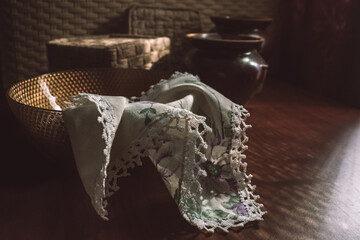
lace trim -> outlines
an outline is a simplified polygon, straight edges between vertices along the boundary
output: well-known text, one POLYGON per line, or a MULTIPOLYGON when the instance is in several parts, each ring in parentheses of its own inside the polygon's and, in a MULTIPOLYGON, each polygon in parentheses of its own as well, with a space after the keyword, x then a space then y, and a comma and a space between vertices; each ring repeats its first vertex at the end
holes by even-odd
POLYGON ((197 116, 186 110, 175 109, 159 115, 149 126, 146 130, 145 135, 139 137, 132 145, 126 155, 116 161, 111 162, 108 169, 107 189, 108 189, 106 197, 111 196, 114 192, 118 190, 117 183, 118 178, 130 175, 127 170, 141 164, 141 158, 147 157, 150 150, 158 151, 161 146, 171 140, 166 138, 168 131, 173 130, 186 133, 183 154, 184 159, 181 180, 179 184, 181 190, 178 195, 179 199, 173 199, 178 203, 179 209, 184 218, 197 227, 212 232, 217 228, 219 228, 226 232, 232 227, 241 227, 249 221, 258 220, 262 220, 262 215, 266 213, 260 209, 263 205, 256 202, 259 196, 254 194, 255 186, 251 184, 252 174, 246 175, 247 164, 243 161, 246 157, 244 153, 246 151, 248 138, 245 133, 246 129, 252 126, 244 123, 250 114, 241 106, 233 104, 231 120, 232 128, 234 134, 231 143, 228 159, 233 170, 233 176, 237 183, 238 193, 241 197, 241 201, 246 205, 248 214, 246 216, 242 215, 238 215, 236 219, 232 218, 225 218, 220 221, 207 218, 195 218, 189 214, 189 210, 186 205, 189 199, 193 199, 197 196, 202 196, 203 192, 199 179, 203 177, 208 177, 206 172, 200 165, 208 160, 202 151, 208 147, 202 136, 207 132, 211 132, 211 128, 205 124, 206 117, 197 116))
POLYGON ((202 229, 204 229, 210 232, 214 232, 215 228, 219 228, 227 233, 229 228, 236 227, 243 227, 248 222, 256 220, 263 220, 261 216, 267 212, 261 210, 262 204, 257 203, 256 200, 260 197, 253 193, 256 187, 255 185, 251 185, 252 174, 246 174, 247 167, 247 163, 243 161, 246 157, 244 153, 248 148, 246 144, 248 140, 245 131, 252 126, 245 123, 245 121, 250 115, 243 106, 233 105, 232 107, 231 122, 233 135, 228 157, 228 161, 233 172, 233 176, 236 181, 238 190, 238 194, 242 203, 247 207, 247 215, 237 215, 235 219, 234 216, 225 218, 220 220, 218 219, 200 218, 190 214, 190 209, 186 205, 186 200, 193 198, 197 194, 190 193, 181 200, 181 206, 183 206, 183 217, 190 222, 202 229))
POLYGON ((251 185, 251 180, 253 176, 250 174, 246 174, 247 168, 247 163, 243 161, 247 157, 244 153, 249 147, 245 144, 248 142, 248 138, 246 135, 246 130, 252 126, 245 123, 246 119, 251 115, 243 106, 237 105, 233 105, 233 114, 232 118, 233 122, 234 136, 232 140, 232 145, 230 153, 230 160, 231 166, 234 171, 234 177, 237 181, 238 189, 244 189, 240 192, 244 194, 243 201, 248 205, 249 221, 258 220, 262 220, 262 215, 266 213, 266 211, 261 211, 262 204, 256 202, 261 196, 253 194, 255 189, 256 189, 256 185, 251 185))
POLYGON ((154 85, 150 85, 148 90, 146 91, 142 91, 140 97, 134 96, 131 97, 129 102, 133 103, 141 100, 152 99, 156 99, 156 96, 153 94, 157 95, 160 94, 159 88, 163 87, 165 83, 166 84, 176 79, 178 80, 182 78, 190 79, 195 82, 201 82, 199 77, 197 75, 193 75, 186 72, 180 72, 176 71, 171 75, 169 79, 162 79, 157 83, 154 85))
POLYGON ((106 194, 106 187, 107 169, 110 159, 110 154, 111 148, 115 135, 117 127, 115 123, 116 118, 114 114, 114 110, 110 103, 100 96, 92 94, 80 93, 80 94, 71 98, 72 102, 76 104, 83 104, 85 99, 94 103, 97 107, 97 109, 100 115, 97 120, 103 127, 102 137, 105 142, 105 147, 104 152, 105 158, 103 162, 102 167, 96 180, 96 184, 94 187, 94 195, 91 197, 92 203, 96 211, 103 219, 108 220, 107 216, 107 210, 105 209, 107 205, 107 201, 105 200, 106 194))
MULTIPOLYGON (((84 97, 96 104, 100 115, 98 121, 103 125, 103 138, 106 144, 104 151, 105 159, 94 190, 94 196, 92 196, 92 202, 95 209, 102 218, 106 219, 107 212, 105 208, 108 202, 104 199, 110 196, 120 188, 117 185, 117 180, 121 177, 130 176, 128 170, 141 165, 141 159, 148 156, 150 150, 158 151, 163 144, 172 140, 168 138, 168 131, 177 131, 185 134, 184 141, 182 173, 180 178, 179 189, 180 193, 173 196, 175 201, 178 203, 179 209, 184 218, 197 227, 212 232, 217 228, 219 228, 226 232, 232 227, 241 227, 249 221, 258 220, 262 220, 262 215, 267 212, 260 210, 263 205, 256 202, 259 196, 254 194, 256 186, 251 184, 252 174, 246 174, 247 168, 247 163, 243 160, 247 157, 244 153, 248 148, 246 144, 248 140, 245 132, 252 125, 247 125, 245 122, 250 115, 244 107, 234 104, 232 106, 231 113, 229 117, 233 136, 228 151, 227 161, 230 165, 236 184, 241 202, 247 207, 247 215, 228 216, 220 220, 218 219, 195 217, 189 213, 189 209, 187 202, 203 195, 203 189, 199 179, 207 177, 207 173, 200 165, 208 160, 203 152, 207 148, 207 144, 203 137, 206 132, 211 132, 211 128, 205 123, 206 118, 198 116, 187 110, 174 108, 164 113, 158 115, 146 128, 143 133, 133 142, 128 150, 121 158, 112 160, 109 164, 111 146, 114 139, 116 130, 115 119, 111 105, 100 96, 94 95, 81 94, 80 96, 84 97)), ((132 99, 133 102, 139 99, 132 99)))
POLYGON ((183 185, 197 185, 199 189, 198 193, 201 193, 201 187, 197 181, 194 180, 201 176, 206 176, 206 172, 199 168, 199 163, 206 161, 206 157, 200 150, 208 146, 201 136, 207 131, 212 131, 205 123, 205 117, 197 116, 191 113, 190 111, 182 109, 172 109, 172 110, 158 115, 149 125, 146 130, 144 135, 139 136, 131 145, 128 151, 120 158, 110 162, 108 169, 107 190, 106 197, 110 196, 119 189, 117 185, 117 180, 121 177, 129 176, 130 174, 128 170, 141 165, 141 159, 148 156, 149 151, 153 150, 157 151, 162 145, 172 140, 167 138, 167 132, 171 130, 182 132, 187 134, 185 138, 185 145, 184 153, 192 153, 191 156, 186 158, 195 160, 194 156, 195 154, 199 156, 197 163, 190 164, 191 161, 185 160, 188 166, 183 171, 187 173, 191 173, 191 180, 184 181, 183 185), (202 132, 198 129, 201 125, 203 126, 202 132), (197 166, 199 170, 194 170, 197 166), (198 142, 197 146, 194 144, 198 142))

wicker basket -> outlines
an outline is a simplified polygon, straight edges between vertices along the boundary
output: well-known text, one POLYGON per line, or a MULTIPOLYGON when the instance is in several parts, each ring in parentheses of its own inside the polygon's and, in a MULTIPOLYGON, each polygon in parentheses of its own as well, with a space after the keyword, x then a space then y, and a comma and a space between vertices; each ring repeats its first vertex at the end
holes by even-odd
POLYGON ((186 37, 186 33, 198 32, 202 32, 200 12, 194 9, 184 8, 156 7, 150 6, 133 6, 127 10, 128 20, 128 33, 135 35, 165 36, 170 37, 171 38, 171 49, 172 53, 177 55, 187 50, 190 46, 190 44, 186 37))
POLYGON ((58 154, 68 150, 70 146, 68 135, 63 122, 61 110, 54 110, 48 98, 49 93, 56 98, 56 103, 62 108, 68 107, 65 102, 69 100, 69 96, 75 95, 82 92, 92 93, 104 95, 119 95, 128 97, 135 96, 139 96, 141 91, 147 90, 151 84, 157 83, 160 79, 169 77, 171 73, 159 72, 151 70, 133 69, 104 68, 100 69, 83 69, 51 73, 43 75, 20 82, 14 85, 8 90, 7 95, 8 102, 12 111, 16 118, 25 128, 28 132, 32 142, 38 147, 53 155, 58 154))

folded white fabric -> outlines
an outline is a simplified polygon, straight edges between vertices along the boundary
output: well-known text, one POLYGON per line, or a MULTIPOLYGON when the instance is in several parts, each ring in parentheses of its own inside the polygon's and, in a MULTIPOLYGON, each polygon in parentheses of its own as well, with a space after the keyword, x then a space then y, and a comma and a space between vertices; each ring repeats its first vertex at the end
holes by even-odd
POLYGON ((246 173, 247 164, 244 162, 247 138, 245 132, 250 126, 244 123, 249 114, 243 107, 232 102, 215 90, 200 81, 198 77, 190 74, 177 72, 168 80, 162 80, 138 98, 129 99, 119 96, 105 96, 83 93, 72 97, 71 107, 63 110, 63 115, 70 137, 76 162, 80 177, 96 211, 102 218, 106 219, 106 198, 116 191, 118 178, 130 175, 128 170, 142 164, 140 160, 148 156, 158 171, 177 205, 183 217, 198 228, 213 232, 216 227, 226 231, 232 227, 239 227, 250 221, 261 220, 265 212, 261 210, 262 204, 255 202, 260 196, 252 194, 256 186, 251 185, 251 175, 246 173))

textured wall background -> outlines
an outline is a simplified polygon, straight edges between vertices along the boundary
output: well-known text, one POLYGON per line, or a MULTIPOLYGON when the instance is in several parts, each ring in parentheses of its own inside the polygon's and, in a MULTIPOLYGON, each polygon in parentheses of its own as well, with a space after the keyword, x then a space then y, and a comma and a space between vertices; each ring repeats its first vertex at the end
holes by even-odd
POLYGON ((3 85, 5 88, 13 83, 48 71, 47 65, 46 46, 46 42, 53 39, 66 36, 79 36, 97 34, 102 34, 120 32, 126 32, 125 11, 128 7, 135 5, 148 5, 162 7, 191 8, 200 11, 204 31, 210 30, 213 26, 209 18, 212 15, 223 15, 228 14, 232 15, 243 14, 254 16, 268 16, 272 17, 276 15, 277 0, 172 0, 70 0, 3 0, 1 3, 1 16, 2 20, 1 35, 1 45, 2 73, 3 85))
POLYGON ((285 40, 281 46, 281 64, 282 68, 281 77, 294 84, 299 85, 320 95, 327 95, 327 96, 354 106, 360 107, 360 73, 358 69, 360 62, 359 56, 360 54, 360 1, 356 0, 332 0, 324 1, 302 0, 282 0, 281 10, 282 14, 283 30, 287 35, 285 40))

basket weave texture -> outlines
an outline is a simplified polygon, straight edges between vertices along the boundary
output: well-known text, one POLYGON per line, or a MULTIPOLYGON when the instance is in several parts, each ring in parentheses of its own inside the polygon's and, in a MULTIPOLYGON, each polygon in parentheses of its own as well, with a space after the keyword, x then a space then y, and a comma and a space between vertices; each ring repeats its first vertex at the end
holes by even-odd
POLYGON ((17 119, 25 128, 29 133, 30 138, 41 147, 50 150, 58 149, 69 144, 69 138, 63 122, 61 110, 54 110, 50 103, 47 93, 47 91, 56 98, 56 103, 62 108, 66 108, 70 96, 85 92, 104 95, 123 96, 129 97, 134 96, 139 96, 142 91, 146 91, 150 85, 155 84, 161 79, 170 77, 170 73, 160 72, 151 70, 135 69, 101 68, 99 69, 83 69, 60 72, 42 75, 18 83, 9 88, 7 94, 7 98, 11 109, 17 119))
POLYGON ((135 36, 119 34, 113 34, 111 35, 100 35, 81 37, 62 38, 49 41, 47 45, 49 69, 50 72, 78 68, 107 67, 141 69, 149 69, 160 60, 170 54, 170 39, 167 37, 159 37, 135 36))
POLYGON ((79 1, 69 0, 29 0, 25 1, 13 0, 4 0, 0 2, 0 16, 2 24, 1 31, 2 68, 3 80, 6 88, 15 83, 43 73, 48 72, 46 50, 46 43, 51 40, 64 37, 93 35, 96 34, 126 33, 127 19, 125 13, 126 9, 136 4, 164 8, 170 6, 178 8, 188 8, 198 10, 201 14, 201 22, 204 31, 209 31, 213 26, 210 20, 209 16, 216 15, 239 15, 246 14, 252 16, 273 16, 278 2, 273 0, 260 0, 256 1, 250 0, 223 0, 219 1, 209 0, 195 1, 197 0, 158 0, 154 1, 144 0, 83 0, 79 1))
POLYGON ((165 36, 170 37, 172 44, 171 49, 174 54, 179 54, 183 52, 186 47, 186 36, 187 33, 198 32, 202 32, 201 17, 199 11, 193 9, 183 8, 165 8, 145 6, 133 6, 128 11, 128 30, 129 34, 140 35, 165 36))

